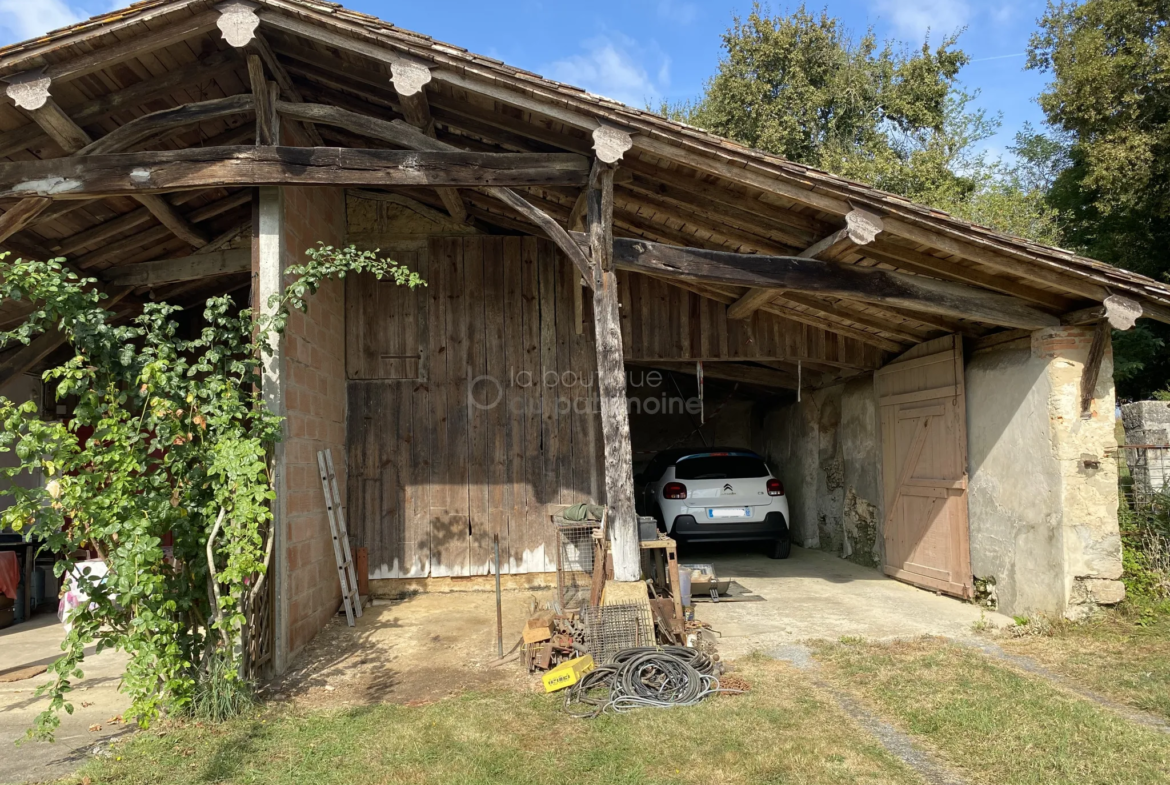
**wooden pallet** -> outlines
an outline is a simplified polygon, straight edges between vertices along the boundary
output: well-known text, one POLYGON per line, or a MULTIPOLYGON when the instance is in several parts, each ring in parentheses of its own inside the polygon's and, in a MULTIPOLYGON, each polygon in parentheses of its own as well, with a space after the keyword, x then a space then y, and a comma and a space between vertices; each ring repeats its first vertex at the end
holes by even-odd
POLYGON ((320 474, 332 537, 342 595, 343 603, 349 627, 355 626, 355 617, 361 617, 362 609, 356 573, 349 543, 345 517, 338 488, 331 451, 327 449, 317 453, 320 474))

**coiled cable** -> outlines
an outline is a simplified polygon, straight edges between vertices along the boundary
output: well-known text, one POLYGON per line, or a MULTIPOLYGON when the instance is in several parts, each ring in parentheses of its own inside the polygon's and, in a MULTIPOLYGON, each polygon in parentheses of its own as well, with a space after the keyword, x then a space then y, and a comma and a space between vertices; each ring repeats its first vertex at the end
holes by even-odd
POLYGON ((708 656, 694 649, 673 646, 631 648, 618 652, 611 663, 598 667, 583 676, 579 682, 566 692, 565 711, 576 718, 592 718, 608 711, 620 713, 643 707, 665 708, 696 705, 710 695, 720 692, 741 692, 721 688, 716 674, 718 665, 708 656))

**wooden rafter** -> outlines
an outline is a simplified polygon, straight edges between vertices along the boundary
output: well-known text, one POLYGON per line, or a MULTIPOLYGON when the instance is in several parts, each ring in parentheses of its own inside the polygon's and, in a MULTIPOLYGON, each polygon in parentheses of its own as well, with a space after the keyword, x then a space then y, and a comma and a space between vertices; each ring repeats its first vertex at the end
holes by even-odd
MULTIPOLYGON (((68 154, 75 154, 94 144, 89 134, 71 119, 50 96, 39 109, 30 112, 35 121, 68 154)), ((197 248, 203 247, 207 242, 207 238, 184 219, 162 197, 151 195, 141 195, 136 198, 148 211, 177 236, 197 248)))
MULTIPOLYGON (((223 52, 217 52, 186 66, 170 70, 160 76, 146 80, 71 107, 67 110, 73 121, 82 126, 103 120, 115 113, 169 98, 175 91, 189 85, 207 82, 238 66, 238 60, 231 50, 223 52)), ((39 124, 31 123, 0 134, 0 157, 4 157, 44 142, 46 135, 39 124)))

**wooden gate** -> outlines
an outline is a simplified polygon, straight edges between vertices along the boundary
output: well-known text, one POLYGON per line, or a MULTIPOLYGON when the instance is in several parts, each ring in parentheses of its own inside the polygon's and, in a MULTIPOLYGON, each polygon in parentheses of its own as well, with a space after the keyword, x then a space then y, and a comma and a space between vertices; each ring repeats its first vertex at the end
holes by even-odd
POLYGON ((886 506, 884 526, 885 556, 884 572, 892 577, 923 587, 966 598, 972 597, 967 502, 966 412, 961 338, 948 336, 920 345, 875 373, 881 417, 884 485, 886 506))

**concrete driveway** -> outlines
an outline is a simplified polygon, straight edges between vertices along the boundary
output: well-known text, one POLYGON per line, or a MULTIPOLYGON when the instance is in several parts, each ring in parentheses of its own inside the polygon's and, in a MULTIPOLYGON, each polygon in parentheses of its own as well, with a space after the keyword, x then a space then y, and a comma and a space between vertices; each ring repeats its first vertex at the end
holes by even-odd
POLYGON ((106 651, 97 656, 90 648, 82 667, 85 677, 75 683, 71 698, 74 708, 73 715, 64 714, 54 743, 28 741, 17 747, 14 743, 23 738, 39 713, 47 706, 48 698, 35 698, 35 688, 50 678, 45 673, 13 681, 7 680, 52 663, 60 654, 64 631, 55 614, 36 615, 30 622, 0 630, 0 783, 38 782, 62 777, 77 769, 95 747, 112 737, 129 732, 125 724, 108 722, 122 713, 130 702, 117 690, 125 659, 121 653, 106 651), (98 724, 101 730, 89 731, 98 724))
POLYGON ((719 578, 731 578, 759 600, 697 604, 696 616, 720 632, 719 647, 722 656, 731 660, 758 650, 766 652, 800 641, 815 639, 836 640, 844 636, 859 636, 872 640, 938 635, 959 640, 974 638, 973 625, 982 620, 1000 627, 1013 624, 1010 618, 952 598, 915 588, 887 577, 875 569, 863 567, 821 551, 793 547, 790 559, 773 561, 759 549, 711 545, 681 550, 679 558, 681 564, 712 563, 719 578))

